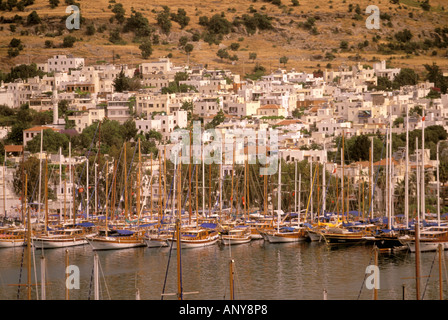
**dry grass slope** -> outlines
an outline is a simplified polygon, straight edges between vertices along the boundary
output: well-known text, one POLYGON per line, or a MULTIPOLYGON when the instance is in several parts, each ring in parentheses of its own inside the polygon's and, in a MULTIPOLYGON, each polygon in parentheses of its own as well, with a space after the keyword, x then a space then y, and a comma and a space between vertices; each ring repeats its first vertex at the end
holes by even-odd
POLYGON ((249 52, 257 52, 257 62, 270 70, 280 67, 279 58, 286 55, 289 59, 285 67, 309 71, 326 68, 328 62, 334 68, 343 63, 352 64, 357 60, 370 65, 374 59, 389 60, 392 66, 410 67, 423 72, 423 64, 435 62, 446 71, 448 66, 448 49, 419 50, 417 55, 397 51, 392 54, 382 54, 378 52, 378 44, 393 38, 395 32, 408 28, 413 34, 413 41, 423 41, 435 28, 448 26, 448 3, 444 0, 430 0, 431 11, 424 11, 417 0, 400 0, 400 4, 394 4, 389 1, 351 0, 299 0, 300 6, 293 6, 291 0, 281 0, 282 5, 278 6, 262 0, 212 0, 201 1, 195 0, 160 0, 156 1, 136 0, 99 0, 93 1, 79 0, 81 13, 86 22, 81 25, 81 29, 71 33, 78 39, 73 48, 59 48, 64 36, 70 34, 60 21, 65 15, 66 4, 61 1, 58 7, 51 9, 48 0, 35 0, 34 4, 28 7, 22 12, 16 10, 0 12, 0 16, 9 19, 17 15, 25 17, 34 9, 44 21, 47 26, 46 30, 38 30, 18 24, 15 32, 10 31, 9 23, 0 24, 4 27, 0 32, 0 69, 6 71, 15 64, 45 61, 50 55, 71 53, 86 58, 88 63, 103 61, 112 62, 115 55, 115 62, 134 65, 144 61, 141 57, 138 43, 133 42, 133 33, 123 34, 126 45, 113 45, 108 40, 110 30, 115 27, 108 21, 112 14, 110 7, 115 1, 122 3, 126 11, 126 18, 130 15, 132 9, 142 12, 152 25, 156 27, 155 12, 162 11, 162 6, 167 5, 174 13, 179 8, 183 8, 191 19, 189 25, 182 30, 175 21, 168 36, 160 33, 161 44, 155 46, 150 61, 172 53, 174 63, 186 63, 187 57, 178 47, 178 39, 183 35, 191 36, 191 32, 205 30, 198 23, 200 16, 210 16, 223 13, 230 22, 237 15, 249 14, 250 7, 273 18, 272 22, 274 30, 258 32, 250 36, 243 29, 225 36, 219 45, 210 45, 202 41, 194 42, 194 49, 190 57, 190 62, 204 64, 217 69, 225 68, 241 74, 250 73, 254 66, 254 62, 249 60, 249 52), (365 8, 370 4, 378 5, 382 14, 387 13, 390 17, 390 22, 382 18, 380 30, 370 30, 365 27, 365 8), (227 60, 222 61, 215 55, 218 49, 229 45, 234 42, 240 43, 240 48, 235 53, 239 60, 232 64, 227 60), (8 58, 7 52, 9 41, 14 37, 22 39, 25 48, 16 58, 8 58), (108 29, 102 33, 96 32, 92 37, 85 34, 86 28, 91 22, 97 27, 104 24, 108 29), (310 17, 315 17, 315 34, 298 26, 310 17), (362 19, 353 19, 355 13, 348 10, 350 4, 360 6, 362 19), (346 41, 352 49, 345 51, 339 48, 341 41, 346 41), (49 49, 45 48, 45 40, 51 40, 58 47, 49 49), (367 40, 369 45, 362 49, 358 49, 358 44, 367 40), (333 60, 324 59, 327 52, 335 55, 333 60), (48 36, 61 30, 63 35, 55 36, 48 36), (379 35, 381 39, 376 43, 371 39, 379 35), (28 35, 20 35, 24 30, 28 30, 28 35))

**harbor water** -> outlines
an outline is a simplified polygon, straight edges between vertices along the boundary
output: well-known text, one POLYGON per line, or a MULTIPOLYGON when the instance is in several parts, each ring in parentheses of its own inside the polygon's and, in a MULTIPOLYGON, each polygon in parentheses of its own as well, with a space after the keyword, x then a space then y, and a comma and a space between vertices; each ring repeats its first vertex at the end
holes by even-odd
MULTIPOLYGON (((234 289, 235 299, 246 300, 321 300, 325 298, 329 300, 372 300, 374 296, 370 278, 371 272, 366 272, 367 267, 374 264, 373 246, 367 245, 331 248, 322 242, 271 244, 260 239, 249 243, 233 246, 216 245, 200 248, 181 250, 183 300, 228 300, 230 296, 230 281, 229 262, 234 260, 234 289)), ((98 254, 99 266, 100 298, 104 300, 133 300, 138 296, 143 300, 175 300, 178 286, 176 251, 169 248, 150 248, 144 247, 120 250, 93 251, 89 245, 61 249, 35 250, 32 259, 32 283, 40 283, 40 262, 43 254, 46 264, 46 299, 51 300, 64 300, 66 293, 66 260, 79 271, 79 287, 68 290, 70 300, 93 300, 93 278, 94 254, 98 254)), ((415 254, 405 251, 394 253, 379 253, 378 258, 379 277, 378 300, 416 300, 415 254)), ((26 287, 17 285, 27 282, 26 247, 0 249, 0 300, 27 299, 26 287)), ((437 252, 423 252, 421 256, 421 291, 423 300, 439 300, 439 260, 437 252)), ((442 261, 443 295, 448 296, 445 262, 447 252, 444 252, 442 261)), ((33 286, 31 299, 40 299, 40 286, 33 286)))

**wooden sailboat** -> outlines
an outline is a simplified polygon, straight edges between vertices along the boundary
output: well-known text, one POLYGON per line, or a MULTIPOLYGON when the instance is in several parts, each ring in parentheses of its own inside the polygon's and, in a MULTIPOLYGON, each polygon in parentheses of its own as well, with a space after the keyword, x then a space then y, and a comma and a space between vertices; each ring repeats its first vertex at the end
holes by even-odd
MULTIPOLYGON (((143 234, 144 230, 115 229, 110 230, 107 222, 105 230, 101 231, 99 235, 92 237, 88 239, 91 246, 93 250, 111 250, 133 248, 146 246, 143 234)), ((128 218, 127 191, 127 178, 126 147, 126 142, 124 145, 124 166, 123 164, 125 179, 124 177, 125 187, 125 217, 128 218)), ((108 171, 108 167, 106 170, 108 171)))
POLYGON ((247 243, 251 241, 252 239, 250 227, 248 226, 242 225, 244 226, 236 226, 228 230, 227 234, 222 234, 221 237, 221 242, 225 245, 231 245, 247 243))
MULTIPOLYGON (((352 245, 363 244, 367 242, 372 236, 373 229, 376 229, 376 226, 372 224, 350 223, 347 218, 345 223, 343 218, 342 225, 334 228, 330 228, 325 232, 321 233, 323 238, 328 245, 352 245)), ((344 218, 344 198, 344 168, 345 164, 344 159, 344 134, 343 132, 342 139, 341 165, 342 167, 341 186, 342 202, 341 200, 342 216, 344 218)), ((347 200, 347 206, 346 210, 348 215, 349 209, 347 200)))
POLYGON ((26 243, 25 236, 26 238, 26 230, 23 228, 8 228, 0 231, 0 248, 7 248, 11 247, 24 246, 26 243))
MULTIPOLYGON (((176 243, 176 246, 173 246, 173 250, 179 246, 182 249, 191 248, 195 248, 209 246, 216 244, 219 241, 220 237, 219 233, 217 229, 217 225, 208 223, 209 224, 205 224, 199 225, 196 219, 196 226, 185 227, 180 227, 179 234, 178 236, 170 238, 168 241, 176 243)), ((177 157, 176 155, 175 166, 175 172, 177 172, 177 179, 174 179, 173 195, 177 189, 178 196, 177 200, 178 202, 178 211, 179 219, 180 221, 181 209, 181 195, 180 191, 181 181, 181 166, 177 164, 177 157)), ((175 205, 175 201, 173 197, 173 203, 172 207, 174 212, 175 205)))
POLYGON ((45 229, 42 234, 38 234, 32 237, 33 246, 37 249, 42 249, 61 248, 74 246, 83 245, 87 244, 87 237, 93 236, 96 232, 89 228, 64 228, 49 230, 48 220, 48 162, 46 159, 45 168, 45 229))
POLYGON ((280 228, 281 212, 281 157, 279 154, 278 179, 278 187, 277 191, 278 193, 277 197, 278 205, 277 215, 278 213, 277 222, 277 230, 267 231, 265 235, 267 239, 270 243, 276 243, 295 242, 304 241, 307 239, 306 230, 302 227, 298 227, 284 226, 280 228))

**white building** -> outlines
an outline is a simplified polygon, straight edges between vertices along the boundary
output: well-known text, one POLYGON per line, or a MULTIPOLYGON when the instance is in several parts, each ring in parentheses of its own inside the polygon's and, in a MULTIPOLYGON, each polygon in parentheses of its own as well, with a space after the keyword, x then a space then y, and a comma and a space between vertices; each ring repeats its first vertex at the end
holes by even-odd
POLYGON ((386 66, 386 62, 387 61, 383 60, 381 62, 375 63, 374 62, 373 68, 377 77, 387 77, 390 81, 394 81, 395 76, 399 74, 401 70, 400 68, 387 68, 386 66))
POLYGON ((139 132, 146 133, 154 130, 161 133, 164 141, 170 140, 172 134, 176 128, 186 128, 188 123, 187 115, 188 115, 187 111, 182 110, 180 111, 176 111, 171 114, 167 115, 155 115, 153 119, 145 119, 135 120, 136 126, 139 132))
POLYGON ((73 57, 72 55, 56 55, 53 57, 48 59, 47 62, 47 68, 48 72, 66 72, 70 70, 71 69, 75 69, 84 66, 85 60, 84 62, 84 58, 73 57))

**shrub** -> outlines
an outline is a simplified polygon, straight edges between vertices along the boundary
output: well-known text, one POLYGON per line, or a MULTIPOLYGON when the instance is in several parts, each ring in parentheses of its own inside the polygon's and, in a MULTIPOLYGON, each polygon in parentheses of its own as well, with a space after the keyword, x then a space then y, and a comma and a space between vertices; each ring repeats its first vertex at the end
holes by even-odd
POLYGON ((76 41, 76 38, 72 36, 69 35, 69 36, 64 37, 62 45, 64 48, 74 47, 73 46, 76 41))

